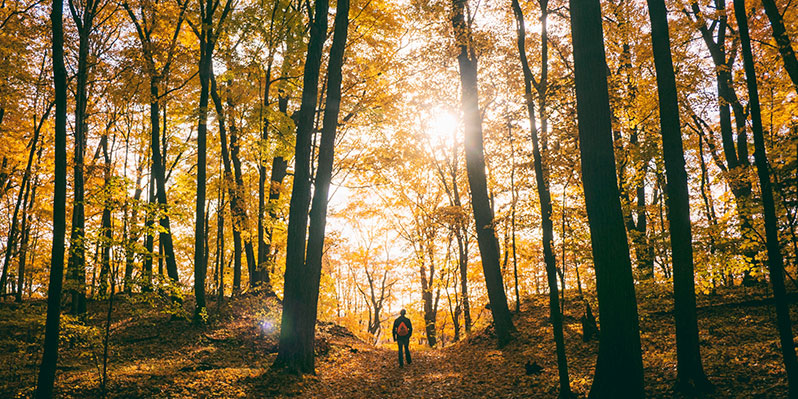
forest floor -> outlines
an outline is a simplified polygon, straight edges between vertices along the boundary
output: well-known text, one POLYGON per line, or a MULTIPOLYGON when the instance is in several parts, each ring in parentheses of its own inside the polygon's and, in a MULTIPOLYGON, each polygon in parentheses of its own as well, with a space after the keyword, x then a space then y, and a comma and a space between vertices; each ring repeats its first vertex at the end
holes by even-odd
MULTIPOLYGON (((321 322, 317 334, 317 376, 296 377, 269 369, 276 354, 277 332, 273 325, 279 321, 279 305, 274 299, 245 294, 217 310, 211 304, 208 325, 196 328, 180 311, 155 300, 141 301, 118 296, 111 320, 105 396, 101 389, 104 336, 108 302, 90 302, 88 317, 83 323, 67 316, 64 320, 56 388, 58 398, 112 397, 117 398, 231 398, 236 397, 377 398, 555 398, 558 391, 557 370, 546 296, 529 297, 515 317, 518 338, 499 351, 490 329, 474 332, 465 340, 442 349, 430 349, 411 343, 413 363, 398 369, 396 347, 379 347, 363 342, 341 326, 321 322), (542 365, 542 372, 527 376, 525 365, 528 361, 542 365)), ((774 323, 774 311, 763 290, 737 288, 711 297, 699 297, 699 328, 705 369, 717 391, 705 398, 786 398, 786 383, 774 323)), ((44 309, 43 301, 18 304, 0 303, 0 397, 29 397, 33 391, 40 354, 44 309)), ((671 388, 677 371, 670 295, 649 293, 639 302, 647 397, 677 397, 671 388)), ((566 298, 565 333, 572 391, 579 397, 587 396, 598 347, 597 341, 582 342, 579 318, 584 308, 572 298, 566 298)))

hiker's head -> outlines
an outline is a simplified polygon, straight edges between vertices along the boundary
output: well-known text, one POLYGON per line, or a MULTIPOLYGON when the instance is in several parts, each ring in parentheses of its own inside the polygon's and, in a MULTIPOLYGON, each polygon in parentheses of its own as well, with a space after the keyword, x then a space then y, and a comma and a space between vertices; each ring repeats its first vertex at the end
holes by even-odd
POLYGON ((403 308, 400 312, 400 315, 403 316, 406 314, 406 310, 404 309, 403 308))

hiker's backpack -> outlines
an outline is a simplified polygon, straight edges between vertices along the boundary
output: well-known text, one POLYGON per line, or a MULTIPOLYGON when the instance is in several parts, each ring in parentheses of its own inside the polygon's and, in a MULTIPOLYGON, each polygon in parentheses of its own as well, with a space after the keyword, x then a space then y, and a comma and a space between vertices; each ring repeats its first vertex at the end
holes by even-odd
POLYGON ((409 330, 407 326, 403 320, 398 326, 397 329, 397 335, 401 337, 404 337, 409 335, 409 330))

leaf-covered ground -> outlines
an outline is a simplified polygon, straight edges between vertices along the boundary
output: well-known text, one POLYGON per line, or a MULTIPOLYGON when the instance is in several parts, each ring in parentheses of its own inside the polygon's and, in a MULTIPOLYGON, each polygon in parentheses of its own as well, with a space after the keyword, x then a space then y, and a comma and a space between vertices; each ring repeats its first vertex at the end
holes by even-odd
MULTIPOLYGON (((413 363, 399 369, 395 347, 376 347, 359 340, 342 327, 327 323, 319 325, 317 375, 302 377, 282 374, 268 368, 275 357, 279 305, 274 299, 245 295, 224 306, 217 317, 212 304, 209 325, 199 328, 170 311, 152 309, 153 304, 120 300, 112 318, 109 352, 107 397, 130 398, 221 397, 384 398, 555 398, 559 386, 551 330, 547 323, 548 307, 545 297, 531 297, 516 317, 517 339, 502 350, 497 349, 490 330, 476 332, 464 341, 438 351, 411 344, 413 363), (540 373, 527 376, 524 365, 532 361, 543 367, 540 373)), ((717 391, 707 398, 786 398, 786 383, 775 331, 772 306, 760 296, 739 289, 724 295, 700 298, 699 319, 704 366, 717 391)), ((32 394, 40 353, 41 328, 44 320, 42 302, 19 305, 0 304, 0 397, 27 397, 32 394)), ((94 302, 85 323, 66 317, 57 380, 58 398, 102 397, 100 381, 107 302, 94 302)), ((668 294, 650 294, 640 301, 641 323, 647 393, 649 397, 674 397, 672 386, 676 373, 674 331, 668 294)), ((597 342, 582 343, 579 320, 583 307, 569 297, 566 303, 566 337, 572 390, 580 397, 587 396, 598 346, 597 342)))

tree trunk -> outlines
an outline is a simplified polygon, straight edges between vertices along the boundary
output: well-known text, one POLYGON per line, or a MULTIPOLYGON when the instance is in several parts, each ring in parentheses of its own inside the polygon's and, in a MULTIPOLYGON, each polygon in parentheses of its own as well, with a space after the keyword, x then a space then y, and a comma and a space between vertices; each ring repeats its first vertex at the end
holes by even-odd
POLYGON ((772 35, 775 40, 787 71, 798 93, 798 62, 789 37, 785 28, 781 13, 776 5, 774 0, 761 0, 766 14, 771 24, 772 31, 772 35))
MULTIPOLYGON (((268 137, 269 121, 268 117, 265 113, 262 117, 263 126, 260 139, 259 159, 258 200, 258 215, 257 224, 258 228, 257 238, 258 242, 257 265, 258 279, 269 279, 268 262, 268 253, 270 249, 269 244, 265 240, 266 236, 265 232, 266 198, 266 182, 267 178, 266 173, 266 158, 264 154, 264 149, 268 142, 268 137)), ((269 95, 271 83, 271 62, 269 62, 266 73, 262 107, 269 107, 269 95)), ((273 291, 270 283, 264 287, 269 292, 273 291)), ((253 283, 251 277, 251 284, 253 283)))
MULTIPOLYGON (((568 398, 572 396, 570 387, 563 331, 562 316, 559 303, 557 280, 557 269, 553 246, 553 225, 551 217, 552 211, 551 198, 546 173, 543 168, 542 153, 538 139, 538 130, 536 124, 534 106, 532 99, 532 87, 534 78, 528 64, 525 46, 525 24, 522 10, 518 0, 512 0, 512 5, 517 24, 517 45, 522 69, 524 76, 525 99, 530 125, 536 182, 540 205, 542 226, 544 259, 549 287, 550 317, 553 329, 559 374, 560 390, 559 397, 568 398)), ((542 41, 547 41, 546 22, 548 0, 541 0, 540 4, 542 13, 541 19, 542 41)), ((545 60, 547 47, 542 54, 545 60)), ((545 77, 541 76, 541 84, 543 84, 545 77)), ((564 290, 564 275, 562 281, 564 290)), ((548 70, 544 63, 544 70, 548 70)))
POLYGON ((53 69, 55 92, 55 105, 54 172, 53 223, 51 265, 47 301, 47 311, 42 359, 35 396, 39 399, 48 399, 53 397, 53 388, 58 355, 58 349, 61 302, 64 268, 64 242, 66 226, 66 205, 67 167, 66 141, 67 75, 64 59, 63 36, 63 0, 53 0, 51 12, 53 69))
MULTIPOLYGON (((145 217, 145 229, 146 233, 144 242, 145 252, 144 259, 142 263, 142 292, 148 292, 152 291, 153 264, 154 248, 154 234, 151 233, 154 223, 155 213, 152 208, 157 202, 154 175, 154 172, 151 177, 148 190, 149 201, 150 207, 147 211, 145 217)), ((151 171, 155 168, 152 164, 151 171)))
POLYGON ((420 272, 422 291, 422 300, 423 304, 425 333, 427 338, 427 343, 429 347, 433 347, 437 344, 436 329, 436 314, 433 297, 432 287, 435 275, 434 252, 432 246, 435 240, 434 237, 426 237, 426 244, 421 244, 426 250, 430 263, 429 268, 429 273, 427 273, 426 262, 424 258, 425 254, 421 253, 421 263, 420 272))
POLYGON ((194 248, 194 289, 196 302, 194 320, 199 323, 203 322, 203 313, 206 307, 205 292, 205 278, 207 270, 204 247, 204 237, 206 233, 205 218, 206 174, 207 155, 206 151, 207 141, 207 120, 210 85, 213 72, 212 67, 212 57, 213 47, 211 26, 213 14, 208 7, 205 11, 203 17, 202 31, 200 39, 200 55, 199 70, 200 84, 199 115, 197 135, 197 183, 194 248))
POLYGON ((30 233, 33 216, 31 209, 35 206, 36 188, 37 188, 35 180, 33 184, 28 183, 25 205, 23 208, 21 234, 20 252, 19 257, 17 286, 15 298, 16 303, 22 302, 22 295, 24 287, 30 233))
POLYGON ((109 288, 109 277, 111 270, 112 225, 112 212, 111 208, 112 204, 111 191, 111 157, 108 151, 108 139, 105 135, 101 140, 101 145, 105 162, 104 169, 103 211, 101 221, 101 227, 100 248, 102 261, 101 266, 99 286, 98 292, 101 297, 105 296, 109 288))
MULTIPOLYGON (((47 118, 51 108, 48 108, 38 124, 34 126, 34 131, 30 143, 30 149, 26 166, 20 186, 20 190, 12 216, 12 220, 8 237, 6 244, 6 248, 2 272, 2 276, 0 276, 0 295, 6 292, 7 274, 15 247, 15 242, 17 233, 18 215, 21 203, 25 197, 25 190, 29 185, 29 181, 31 177, 31 171, 33 164, 34 155, 36 152, 41 129, 44 122, 47 118)), ((23 219, 25 217, 23 211, 23 219)))
MULTIPOLYGON (((138 225, 138 208, 143 190, 141 185, 143 161, 137 169, 135 189, 133 199, 133 207, 128 220, 127 215, 127 210, 125 210, 126 217, 125 224, 125 269, 124 274, 123 289, 125 293, 130 294, 133 288, 133 281, 132 277, 134 266, 134 257, 135 255, 134 246, 140 235, 140 231, 138 225)), ((126 199, 126 207, 130 200, 126 199)))
POLYGON ((85 116, 87 103, 88 54, 89 50, 88 33, 80 32, 78 59, 78 67, 76 77, 75 129, 74 130, 75 140, 73 162, 73 205, 68 266, 69 284, 71 292, 71 304, 70 313, 75 314, 82 314, 86 312, 86 293, 85 246, 84 179, 83 171, 87 124, 85 116))
POLYGON ((319 73, 327 27, 328 0, 316 0, 315 5, 315 14, 310 29, 310 36, 303 76, 303 88, 301 104, 296 120, 297 130, 295 149, 295 166, 294 179, 290 203, 287 239, 284 295, 278 356, 273 364, 277 367, 283 367, 294 373, 314 373, 314 347, 315 311, 309 316, 309 304, 305 302, 308 290, 313 291, 319 289, 311 287, 311 281, 305 262, 306 237, 311 188, 310 175, 311 139, 317 102, 319 73))
POLYGON ((589 396, 596 399, 611 398, 642 398, 644 394, 643 385, 643 370, 635 293, 628 246, 619 196, 613 148, 608 90, 600 4, 598 0, 571 0, 570 3, 579 136, 584 192, 591 237, 601 324, 600 344, 594 379, 589 396))
POLYGON ((240 189, 233 177, 233 170, 230 159, 230 152, 228 148, 226 124, 226 117, 220 96, 219 95, 215 77, 211 71, 210 84, 211 84, 210 93, 215 106, 219 128, 220 139, 222 158, 224 167, 223 178, 223 185, 227 188, 230 199, 230 205, 233 229, 232 231, 234 244, 234 271, 233 292, 234 296, 240 293, 241 287, 242 253, 242 240, 241 233, 242 229, 241 200, 239 196, 240 189))
POLYGON ((738 22, 748 93, 755 149, 754 156, 760 184, 764 214, 769 273, 773 290, 777 323, 782 353, 784 360, 789 389, 789 398, 798 398, 798 365, 796 358, 789 307, 786 297, 786 292, 784 284, 784 269, 778 234, 778 224, 769 169, 769 164, 766 154, 760 111, 760 107, 757 84, 744 1, 734 0, 735 15, 738 22))
MULTIPOLYGON (((165 169, 163 165, 165 158, 161 148, 160 129, 160 111, 159 80, 155 77, 151 77, 150 86, 150 111, 151 133, 152 167, 152 173, 154 177, 154 190, 158 205, 158 214, 160 226, 164 231, 159 234, 159 244, 163 249, 164 255, 161 259, 165 258, 167 273, 172 282, 176 284, 179 282, 176 260, 174 253, 174 249, 170 219, 168 215, 168 204, 165 186, 165 169)), ((149 271, 151 277, 151 258, 149 264, 150 266, 149 271)), ((150 241, 155 240, 151 236, 150 241)), ((150 246, 150 252, 152 252, 152 246, 150 246)))
POLYGON ((243 195, 244 191, 244 184, 239 154, 238 133, 233 113, 234 109, 234 104, 231 97, 228 92, 227 101, 230 111, 229 119, 230 133, 230 155, 235 179, 236 205, 236 209, 234 214, 238 214, 238 228, 243 233, 242 237, 247 261, 250 282, 250 286, 255 287, 264 283, 269 285, 268 274, 264 275, 259 273, 255 257, 249 226, 249 219, 245 200, 243 195))
POLYGON ((335 27, 329 57, 325 111, 323 116, 318 158, 318 165, 311 209, 305 269, 307 287, 302 298, 303 305, 306 310, 301 316, 305 320, 299 324, 308 327, 301 335, 310 339, 309 343, 304 346, 310 349, 310 367, 313 368, 313 349, 323 252, 329 191, 334 160, 334 148, 341 98, 342 70, 348 31, 349 0, 339 0, 336 5, 335 27))
POLYGON ((679 117, 678 98, 669 37, 667 11, 664 0, 647 0, 652 29, 652 42, 657 82, 663 152, 667 181, 668 218, 673 258, 674 313, 676 329, 677 363, 677 389, 690 395, 713 390, 704 372, 700 353, 696 306, 692 241, 688 184, 679 117))
POLYGON ((466 0, 452 0, 452 23, 459 52, 458 59, 460 74, 462 107, 465 120, 465 148, 467 173, 472 195, 472 205, 487 291, 499 346, 502 347, 510 341, 515 330, 507 303, 500 267, 498 242, 495 233, 493 213, 491 209, 485 172, 485 162, 483 149, 482 124, 478 101, 477 60, 471 46, 471 35, 465 20, 465 10, 466 0))
MULTIPOLYGON (((747 153, 747 140, 745 136, 745 120, 744 111, 739 101, 732 85, 732 72, 733 56, 728 59, 726 53, 727 23, 726 4, 725 0, 715 0, 715 8, 721 11, 717 23, 717 39, 713 39, 713 34, 706 25, 697 2, 691 4, 692 10, 696 17, 701 35, 709 51, 716 68, 720 129, 722 146, 727 165, 729 185, 734 196, 741 233, 747 242, 752 242, 756 234, 753 229, 750 212, 750 206, 751 184, 745 176, 748 164, 747 153), (731 121, 730 106, 734 109, 736 123, 739 135, 736 148, 732 131, 731 121)), ((747 250, 743 250, 743 254, 751 263, 757 251, 750 245, 746 245, 747 250)))

